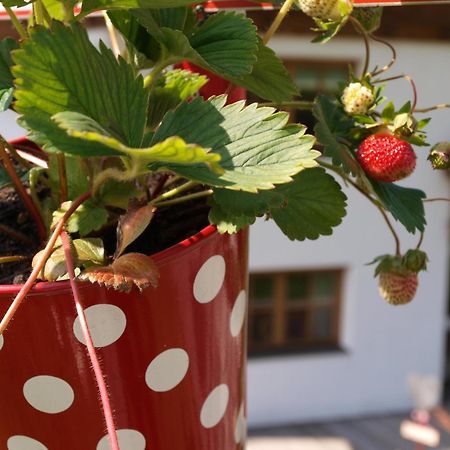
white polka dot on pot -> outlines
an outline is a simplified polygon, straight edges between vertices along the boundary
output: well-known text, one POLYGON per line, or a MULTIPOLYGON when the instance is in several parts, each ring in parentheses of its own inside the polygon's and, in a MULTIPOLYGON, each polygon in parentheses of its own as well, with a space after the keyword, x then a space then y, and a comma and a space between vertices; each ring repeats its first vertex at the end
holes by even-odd
POLYGON ((154 391, 159 392, 166 392, 176 387, 184 379, 189 367, 189 357, 186 351, 180 348, 172 348, 161 353, 153 359, 146 370, 145 379, 147 386, 154 391))
MULTIPOLYGON (((126 316, 120 308, 114 305, 106 304, 99 304, 88 307, 84 311, 88 326, 93 339, 94 346, 98 348, 107 346, 118 340, 122 335, 126 327, 126 316)), ((76 317, 73 327, 73 331, 76 337, 81 343, 85 344, 84 337, 81 328, 79 319, 76 317)))
POLYGON ((4 340, 3 335, 0 335, 0 350, 2 349, 4 344, 4 340))
POLYGON ((32 438, 26 436, 20 435, 16 435, 9 438, 7 442, 7 449, 10 450, 48 450, 48 448, 38 441, 32 438))
POLYGON ((208 303, 216 297, 222 287, 225 276, 226 266, 224 258, 220 255, 214 255, 207 260, 202 266, 195 277, 193 288, 193 293, 196 300, 200 303, 208 303))
POLYGON ((63 379, 47 375, 40 375, 29 379, 23 386, 23 394, 28 403, 34 408, 42 412, 53 414, 60 413, 68 409, 72 404, 74 400, 74 392, 71 386, 63 379))
POLYGON ((219 423, 225 414, 228 405, 229 397, 229 387, 225 384, 221 384, 212 390, 204 402, 202 408, 201 407, 200 421, 204 428, 212 428, 219 423))
POLYGON ((246 439, 247 433, 247 424, 246 419, 244 413, 244 404, 242 403, 240 408, 236 419, 235 432, 235 440, 236 444, 240 444, 240 443, 244 444, 246 439))
MULTIPOLYGON (((146 450, 146 442, 145 438, 141 432, 131 429, 118 429, 117 432, 117 437, 120 449, 121 450, 146 450)), ((110 450, 110 443, 109 436, 105 435, 97 444, 96 450, 110 450)))
POLYGON ((230 332, 233 337, 237 337, 241 331, 245 320, 246 311, 247 303, 247 296, 245 290, 242 290, 237 297, 231 312, 230 321, 230 332))

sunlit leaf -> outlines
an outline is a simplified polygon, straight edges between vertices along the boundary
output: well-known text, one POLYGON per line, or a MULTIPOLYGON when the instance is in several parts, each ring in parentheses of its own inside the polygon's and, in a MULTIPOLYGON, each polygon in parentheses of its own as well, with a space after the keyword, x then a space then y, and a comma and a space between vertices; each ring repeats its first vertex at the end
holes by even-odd
POLYGON ((121 256, 108 266, 98 267, 92 267, 85 270, 80 276, 81 279, 87 280, 93 283, 97 283, 103 286, 124 292, 130 292, 135 285, 141 292, 150 286, 157 287, 159 276, 159 272, 158 268, 152 259, 148 256, 138 253, 130 253, 121 256))

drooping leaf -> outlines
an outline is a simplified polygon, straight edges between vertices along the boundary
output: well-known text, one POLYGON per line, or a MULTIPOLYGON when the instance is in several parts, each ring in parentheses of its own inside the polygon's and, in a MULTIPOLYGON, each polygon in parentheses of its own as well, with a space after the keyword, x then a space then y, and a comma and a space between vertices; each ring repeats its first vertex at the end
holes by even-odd
POLYGON ((265 190, 257 193, 253 193, 223 189, 214 189, 214 196, 208 200, 211 207, 209 215, 210 222, 216 225, 220 233, 235 233, 246 226, 254 223, 255 219, 269 212, 271 208, 281 207, 285 196, 272 190, 265 190))
POLYGON ((298 89, 289 73, 282 62, 276 55, 273 50, 268 47, 260 40, 256 56, 257 60, 254 65, 251 73, 242 77, 230 78, 230 81, 247 89, 260 97, 274 102, 279 103, 291 100, 293 96, 299 94, 298 89))
POLYGON ((36 26, 31 31, 29 40, 24 41, 22 48, 14 53, 13 59, 16 64, 13 68, 13 72, 16 77, 16 110, 22 115, 20 123, 30 130, 31 139, 43 145, 47 151, 59 151, 86 156, 118 154, 117 152, 103 145, 86 141, 68 136, 50 117, 62 111, 75 111, 88 116, 95 120, 115 138, 127 145, 137 147, 141 145, 145 127, 148 95, 144 89, 142 77, 136 77, 133 68, 121 59, 117 61, 111 51, 101 44, 100 53, 89 40, 86 31, 78 24, 67 27, 55 21, 51 30, 36 26))
POLYGON ((313 113, 317 121, 317 123, 314 129, 318 142, 324 146, 324 155, 331 157, 334 165, 338 166, 342 166, 345 171, 358 174, 361 170, 353 154, 348 146, 343 141, 347 140, 347 135, 353 126, 353 122, 335 102, 327 96, 319 95, 314 102, 313 113))
POLYGON ((115 253, 115 258, 121 255, 128 245, 135 241, 145 230, 149 224, 154 214, 155 208, 152 204, 141 204, 135 201, 130 203, 128 210, 124 215, 120 216, 117 228, 117 245, 115 253))
POLYGON ((414 234, 416 230, 424 231, 426 223, 423 200, 427 195, 422 191, 417 189, 407 188, 391 183, 378 182, 371 180, 373 188, 385 207, 390 211, 393 217, 401 223, 405 227, 407 231, 414 234))
POLYGON ((105 9, 109 10, 116 9, 149 8, 169 8, 185 6, 197 3, 195 0, 84 0, 81 13, 79 17, 83 17, 91 12, 105 9))
POLYGON ((224 172, 218 163, 220 160, 220 155, 208 151, 200 146, 193 144, 188 144, 182 139, 176 136, 169 137, 165 140, 157 143, 148 148, 130 148, 120 142, 113 137, 97 123, 90 118, 81 114, 72 112, 65 112, 54 115, 53 119, 71 136, 83 139, 87 142, 98 143, 121 154, 129 156, 140 162, 141 166, 156 162, 160 163, 164 165, 172 163, 186 165, 191 165, 200 164, 205 165, 214 172, 219 173, 224 172))
POLYGON ((346 197, 337 182, 321 168, 315 168, 302 171, 294 177, 293 182, 284 184, 277 187, 276 192, 284 195, 284 202, 280 208, 271 208, 270 212, 274 220, 286 236, 293 240, 316 239, 323 235, 331 235, 334 227, 340 224, 346 213, 346 197))
MULTIPOLYGON (((79 233, 81 237, 86 235, 93 231, 98 230, 107 222, 109 216, 107 210, 95 204, 91 201, 86 201, 71 215, 66 224, 66 228, 69 233, 79 233)), ((72 203, 71 201, 67 201, 62 203, 60 208, 53 213, 53 218, 52 227, 56 225, 70 207, 72 203)))
POLYGON ((148 126, 152 128, 159 123, 167 112, 174 109, 183 101, 188 99, 197 93, 200 88, 206 84, 207 80, 205 76, 183 70, 173 70, 163 75, 158 81, 157 85, 152 89, 149 101, 148 126))
POLYGON ((260 189, 272 189, 274 185, 290 181, 292 176, 304 168, 317 166, 315 159, 321 154, 313 149, 314 137, 305 134, 305 127, 288 123, 289 117, 287 113, 279 112, 267 107, 258 108, 256 104, 245 106, 244 101, 225 106, 226 96, 213 97, 207 101, 198 98, 188 104, 184 103, 174 111, 167 113, 153 138, 153 145, 176 134, 189 143, 196 143, 205 148, 211 148, 213 152, 221 156, 221 165, 224 170, 222 175, 215 174, 203 166, 195 165, 188 167, 169 165, 170 169, 185 177, 218 187, 255 192, 260 189))
POLYGON ((92 267, 85 270, 80 276, 81 279, 87 280, 93 283, 97 283, 108 288, 112 288, 118 291, 126 292, 130 292, 135 285, 141 292, 150 286, 157 287, 159 276, 159 272, 158 268, 152 259, 148 256, 138 253, 129 253, 119 257, 108 266, 98 267, 92 267))

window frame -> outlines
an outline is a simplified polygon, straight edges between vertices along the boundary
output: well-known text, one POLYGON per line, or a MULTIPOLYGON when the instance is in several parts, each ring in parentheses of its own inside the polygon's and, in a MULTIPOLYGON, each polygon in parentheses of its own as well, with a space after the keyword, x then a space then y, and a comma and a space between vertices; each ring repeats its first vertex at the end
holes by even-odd
POLYGON ((270 305, 255 305, 252 301, 252 281, 249 284, 248 328, 249 326, 248 347, 249 355, 254 356, 270 354, 326 351, 340 349, 342 302, 342 290, 345 273, 345 269, 341 267, 333 267, 329 268, 309 269, 302 270, 262 271, 251 272, 250 278, 265 277, 271 277, 273 281, 273 299, 270 305), (321 303, 314 300, 312 289, 315 276, 332 272, 336 277, 335 292, 330 302, 321 303), (287 293, 288 285, 288 276, 306 275, 308 279, 307 297, 300 304, 290 304, 287 293), (330 336, 322 339, 313 337, 312 326, 314 311, 328 309, 332 312, 331 332, 330 336), (259 314, 269 315, 272 326, 270 341, 259 343, 252 339, 252 328, 253 318, 259 314), (306 329, 306 338, 297 340, 288 337, 288 317, 290 311, 306 311, 305 323, 306 329))

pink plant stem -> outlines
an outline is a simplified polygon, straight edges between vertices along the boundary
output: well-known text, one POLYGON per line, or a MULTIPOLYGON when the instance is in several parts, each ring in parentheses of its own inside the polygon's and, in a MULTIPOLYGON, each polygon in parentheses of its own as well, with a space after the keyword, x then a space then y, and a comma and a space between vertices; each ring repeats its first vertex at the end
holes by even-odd
POLYGON ((101 366, 98 359, 81 302, 77 283, 75 279, 74 266, 71 251, 69 239, 66 232, 62 230, 61 237, 62 244, 64 251, 67 269, 80 325, 87 348, 90 360, 94 371, 95 377, 100 394, 101 405, 105 422, 107 427, 111 450, 120 450, 117 438, 117 434, 107 388, 101 366))
POLYGON ((0 323, 0 335, 3 334, 9 323, 14 316, 17 310, 28 293, 32 288, 35 282, 43 268, 48 258, 51 254, 55 244, 64 227, 65 224, 68 219, 79 206, 85 201, 92 196, 91 192, 88 192, 77 198, 58 223, 55 228, 46 245, 42 254, 29 277, 16 296, 2 319, 0 323))

